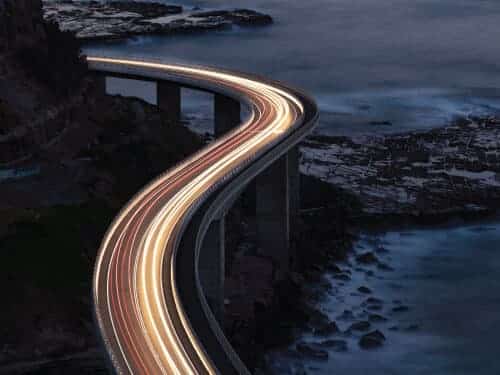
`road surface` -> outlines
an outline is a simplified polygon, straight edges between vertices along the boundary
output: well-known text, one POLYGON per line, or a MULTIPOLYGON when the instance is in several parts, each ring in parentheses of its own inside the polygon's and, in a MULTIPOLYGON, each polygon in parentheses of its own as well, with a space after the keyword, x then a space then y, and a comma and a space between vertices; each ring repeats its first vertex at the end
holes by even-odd
MULTIPOLYGON (((100 331, 114 368, 119 374, 215 374, 223 372, 209 355, 210 349, 205 347, 199 333, 195 331, 180 297, 179 273, 191 271, 179 268, 176 262, 179 246, 187 224, 211 193, 266 155, 278 158, 284 151, 277 151, 286 140, 292 146, 303 136, 298 130, 316 120, 317 115, 314 104, 296 91, 275 83, 250 76, 208 68, 184 66, 134 60, 88 57, 88 64, 95 70, 126 72, 142 76, 193 84, 199 82, 201 87, 236 97, 250 108, 250 115, 241 125, 158 177, 133 197, 115 219, 102 242, 95 268, 93 291, 96 316, 100 331)), ((240 367, 235 371, 244 373, 245 369, 240 367)))

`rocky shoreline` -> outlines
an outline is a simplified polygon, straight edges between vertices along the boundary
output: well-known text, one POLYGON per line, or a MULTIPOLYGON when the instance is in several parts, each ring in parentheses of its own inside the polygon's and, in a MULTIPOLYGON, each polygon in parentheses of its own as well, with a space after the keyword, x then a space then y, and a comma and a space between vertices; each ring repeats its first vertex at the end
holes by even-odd
POLYGON ((303 286, 304 294, 302 302, 309 312, 305 320, 296 325, 294 338, 285 345, 273 348, 266 352, 257 372, 259 374, 305 374, 319 364, 327 363, 342 355, 356 351, 373 351, 390 344, 388 332, 398 331, 409 333, 420 330, 418 322, 399 322, 410 307, 402 300, 385 301, 378 296, 378 291, 370 285, 372 280, 384 278, 384 275, 393 271, 390 260, 389 252, 377 238, 363 235, 344 258, 322 264, 324 270, 318 273, 316 281, 303 286), (334 300, 337 306, 343 306, 342 309, 332 310, 332 306, 323 304, 327 299, 334 300))
POLYGON ((229 29, 234 26, 245 27, 270 25, 274 22, 271 16, 248 9, 216 10, 203 10, 196 7, 187 11, 182 6, 151 2, 123 1, 112 1, 100 2, 96 1, 44 0, 44 17, 47 21, 57 23, 62 30, 74 33, 79 40, 111 40, 122 39, 142 35, 167 35, 229 29))
POLYGON ((309 137, 302 145, 301 171, 306 185, 302 187, 302 233, 303 243, 299 242, 298 251, 307 254, 285 287, 293 303, 274 302, 268 310, 268 318, 260 320, 260 331, 274 333, 258 344, 265 349, 248 365, 257 367, 257 373, 302 373, 301 361, 312 361, 311 368, 318 361, 327 361, 331 353, 355 350, 373 350, 390 343, 394 331, 406 335, 420 330, 419 323, 405 319, 405 313, 411 308, 404 300, 382 301, 369 281, 383 278, 395 270, 390 253, 376 237, 357 234, 368 229, 384 229, 418 224, 445 223, 455 218, 468 219, 482 218, 495 214, 500 206, 500 166, 498 162, 500 122, 497 117, 459 119, 448 126, 427 131, 393 135, 350 138, 346 137, 332 137, 316 134, 309 137), (348 299, 356 300, 354 305, 331 320, 318 306, 325 295, 334 296, 340 303, 348 299), (281 328, 277 328, 273 316, 279 316, 281 328), (323 223, 345 223, 337 228, 323 223), (343 218, 329 216, 343 211, 343 218), (276 351, 280 360, 274 361, 276 351), (341 237, 344 243, 334 242, 341 237))
POLYGON ((454 214, 482 214, 495 211, 500 205, 500 117, 489 117, 487 118, 466 118, 458 120, 448 126, 427 131, 383 136, 345 137, 330 137, 317 134, 310 137, 303 143, 301 169, 303 173, 314 176, 342 188, 356 196, 363 205, 361 217, 371 220, 383 217, 415 218, 426 217, 449 217, 454 214))

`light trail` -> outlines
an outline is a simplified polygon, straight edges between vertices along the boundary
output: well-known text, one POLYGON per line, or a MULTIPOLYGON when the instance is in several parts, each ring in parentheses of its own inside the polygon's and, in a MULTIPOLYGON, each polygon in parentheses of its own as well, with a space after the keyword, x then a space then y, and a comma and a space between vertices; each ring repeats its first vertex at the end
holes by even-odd
POLYGON ((176 272, 183 272, 175 267, 177 248, 185 225, 210 191, 282 141, 304 121, 305 109, 301 101, 291 90, 246 76, 205 68, 120 59, 88 57, 88 62, 115 71, 130 69, 145 76, 167 75, 171 81, 186 82, 197 82, 216 91, 229 92, 245 101, 250 106, 251 114, 244 123, 157 178, 135 195, 114 220, 102 243, 96 263, 93 288, 96 315, 100 330, 115 370, 121 374, 215 374, 220 373, 193 329, 179 295, 176 272))

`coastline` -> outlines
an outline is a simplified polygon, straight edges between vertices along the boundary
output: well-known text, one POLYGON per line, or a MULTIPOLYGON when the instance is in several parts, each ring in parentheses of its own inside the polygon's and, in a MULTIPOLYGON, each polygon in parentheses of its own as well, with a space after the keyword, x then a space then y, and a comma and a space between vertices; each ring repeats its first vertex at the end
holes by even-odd
POLYGON ((309 284, 313 296, 307 300, 337 328, 320 336, 308 327, 299 329, 292 341, 268 352, 260 373, 265 374, 283 373, 292 374, 313 371, 328 373, 335 368, 340 373, 364 374, 367 370, 374 374, 382 374, 403 369, 407 374, 420 374, 438 371, 449 373, 454 369, 476 369, 478 374, 488 374, 499 365, 494 361, 495 355, 489 348, 496 339, 500 322, 497 318, 498 301, 491 287, 499 282, 495 276, 500 260, 499 252, 492 252, 489 242, 498 240, 500 226, 499 215, 491 218, 469 221, 444 223, 439 226, 404 226, 383 230, 378 229, 362 230, 348 259, 335 265, 347 276, 339 278, 335 272, 327 271, 323 276, 323 283, 309 284), (380 334, 381 340, 365 347, 363 338, 376 332, 380 334))
MULTIPOLYGON (((344 189, 327 188, 320 182, 315 182, 304 190, 304 199, 309 200, 312 196, 317 199, 305 203, 302 222, 303 234, 295 239, 308 256, 300 270, 293 272, 285 284, 275 285, 272 280, 272 268, 267 260, 254 249, 243 251, 239 261, 248 272, 257 269, 261 270, 266 282, 258 287, 254 297, 257 303, 250 306, 258 313, 250 316, 253 320, 250 334, 258 335, 258 342, 265 350, 292 340, 297 329, 306 328, 317 331, 334 330, 333 325, 311 303, 329 293, 327 284, 323 278, 325 274, 334 272, 336 281, 343 282, 352 276, 334 263, 352 255, 349 247, 356 239, 361 225, 363 231, 370 227, 373 231, 398 228, 405 221, 410 228, 418 223, 432 225, 463 217, 474 219, 495 215, 498 207, 496 176, 489 173, 478 177, 477 173, 488 172, 498 173, 497 169, 492 171, 483 159, 469 171, 463 168, 451 159, 447 168, 441 168, 440 164, 415 167, 440 170, 441 183, 447 182, 448 190, 444 190, 445 195, 455 194, 457 184, 463 193, 461 198, 453 201, 439 200, 441 196, 437 193, 434 200, 416 199, 405 203, 405 211, 399 212, 394 209, 398 204, 398 197, 391 197, 387 208, 381 196, 361 194, 354 186, 360 182, 355 180, 351 186, 345 183, 339 183, 344 189), (315 283, 313 290, 303 290, 304 283, 315 283), (352 207, 338 204, 344 199, 352 203, 352 207), (368 211, 358 208, 366 197, 364 205, 369 207, 368 211), (329 225, 336 220, 341 221, 342 225, 329 225), (432 205, 435 200, 441 203, 437 208, 432 205), (309 252, 312 246, 318 251, 313 254, 309 252), (262 289, 270 294, 262 298, 262 289), (495 204, 491 207, 483 203, 489 201, 495 204), (276 320, 281 321, 280 327, 276 328, 276 320), (311 238, 318 240, 311 246, 311 238), (468 196, 469 191, 478 192, 468 196), (335 212, 341 211, 340 218, 335 212), (471 172, 467 176, 463 171, 471 172)), ((347 140, 338 136, 327 139, 317 135, 306 144, 305 160, 303 172, 307 172, 309 164, 315 164, 314 168, 329 170, 331 162, 342 157, 337 152, 330 153, 332 145, 340 145, 347 140), (317 157, 317 151, 312 150, 319 145, 315 150, 324 151, 324 156, 317 157)), ((442 131, 459 134, 458 143, 469 151, 480 151, 483 147, 470 147, 467 137, 471 134, 488 135, 489 130, 484 127, 486 119, 470 119, 468 121, 433 130, 429 133, 438 139, 442 131)), ((419 137, 426 138, 424 131, 419 136, 411 133, 388 136, 383 139, 375 137, 363 143, 355 142, 362 151, 365 146, 374 156, 378 155, 378 149, 386 140, 393 141, 406 137, 412 138, 410 145, 417 145, 419 137)), ((429 164, 433 157, 418 154, 414 160, 398 161, 394 164, 382 165, 377 171, 387 168, 398 169, 400 173, 391 172, 391 178, 402 178, 406 167, 413 167, 412 163, 429 164)), ((105 194, 109 199, 110 172, 105 174, 97 173, 98 183, 94 181, 94 174, 86 178, 91 194, 105 194)), ((146 108, 146 117, 151 117, 152 109, 136 103, 132 112, 134 118, 141 119, 146 108)), ((368 159, 340 159, 346 166, 366 168, 368 159)), ((420 184, 405 187, 414 192, 415 188, 424 190, 425 181, 409 180, 420 184)), ((232 219, 239 231, 242 224, 238 211, 232 219)), ((419 180, 426 176, 416 175, 422 171, 412 171, 408 176, 419 180)), ((492 124, 493 139, 497 138, 497 118, 492 124)), ((301 350, 309 356, 316 348, 308 348, 303 346, 301 350)), ((496 156, 498 145, 486 147, 485 152, 493 151, 496 156)), ((242 350, 254 351, 255 341, 245 342, 250 347, 242 350)), ((388 182, 374 180, 376 185, 382 189, 388 182)), ((343 343, 328 343, 341 350, 343 343)), ((328 181, 327 174, 313 174, 328 181)), ((369 187, 373 182, 373 178, 363 182, 369 187)), ((462 154, 453 150, 449 153, 456 157, 462 154)), ((249 358, 254 364, 258 364, 259 358, 249 358)), ((79 159, 78 163, 86 164, 89 160, 79 159)), ((128 147, 130 140, 125 139, 123 143, 128 147)), ((153 133, 143 138, 149 141, 153 133)), ((232 270, 237 274, 242 268, 232 270)), ((141 136, 133 136, 142 141, 141 136)), ((324 356, 321 351, 317 356, 324 356)))
MULTIPOLYGON (((311 185, 302 187, 301 191, 306 201, 302 201, 302 234, 305 243, 298 242, 298 251, 307 254, 301 265, 282 288, 293 296, 292 301, 265 303, 259 330, 273 333, 272 337, 260 337, 259 347, 264 349, 256 356, 254 345, 240 349, 243 357, 253 354, 254 358, 248 365, 266 373, 269 368, 266 358, 278 348, 288 347, 293 343, 293 348, 284 354, 287 359, 300 358, 307 361, 326 361, 329 353, 348 351, 346 337, 352 342, 353 332, 358 332, 354 337, 377 347, 392 344, 388 332, 390 320, 376 312, 384 308, 379 300, 372 296, 373 291, 369 282, 358 286, 362 289, 352 293, 366 297, 363 307, 372 312, 356 317, 346 317, 355 327, 350 327, 328 317, 316 306, 323 297, 335 295, 336 286, 348 285, 361 272, 378 279, 395 269, 383 248, 376 244, 368 251, 360 251, 355 245, 368 236, 376 238, 388 232, 404 232, 432 230, 443 231, 498 221, 500 189, 496 180, 497 163, 476 155, 496 154, 500 146, 496 141, 499 122, 496 118, 476 118, 459 120, 449 125, 422 132, 412 132, 380 137, 366 137, 366 145, 358 140, 357 148, 363 153, 363 160, 376 160, 373 156, 379 154, 378 145, 395 142, 402 138, 411 139, 408 143, 421 146, 416 160, 411 160, 416 151, 410 147, 399 154, 391 168, 391 175, 395 180, 414 173, 408 166, 415 162, 423 182, 419 187, 425 189, 425 171, 434 185, 437 179, 431 171, 438 170, 438 177, 447 176, 451 178, 439 181, 441 190, 434 200, 440 204, 419 204, 418 200, 406 201, 407 205, 400 205, 389 196, 377 195, 378 200, 368 199, 360 192, 358 180, 336 184, 327 178, 335 175, 312 173, 312 176, 303 175, 303 179, 314 181, 311 185), (448 156, 452 170, 463 168, 459 176, 448 176, 442 164, 436 163, 434 152, 447 152, 438 142, 445 139, 454 145, 448 156), (491 180, 476 179, 476 173, 491 169, 496 172, 487 173, 491 180), (345 222, 341 229, 323 224, 332 221, 345 222), (296 341, 301 332, 309 332, 306 336, 313 341, 296 341), (310 227, 326 227, 324 231, 307 232, 310 227), (332 211, 345 213, 343 219, 331 216, 332 211), (311 238, 324 238, 324 243, 316 241, 311 242, 311 238), (377 330, 380 322, 384 322, 384 330, 377 330), (437 199, 450 194, 454 199, 437 199), (345 243, 334 242, 339 238, 339 232, 345 243), (281 328, 274 325, 278 316, 281 328), (359 271, 364 265, 373 269, 359 271), (434 144, 432 148, 426 147, 430 141, 434 144), (466 193, 456 193, 465 187, 466 193), (339 206, 339 201, 351 203, 339 206), (467 174, 467 167, 475 170, 467 174), (485 145, 484 140, 493 140, 485 145), (307 197, 315 197, 309 202, 307 197), (426 165, 426 170, 419 169, 426 165)), ((322 170, 328 163, 330 154, 326 153, 317 165, 310 167, 314 161, 308 155, 318 156, 318 152, 348 142, 347 137, 331 137, 315 135, 304 142, 301 172, 322 170)), ((356 153, 348 150, 348 159, 331 158, 332 163, 356 170, 360 162, 356 153)), ((419 331, 418 322, 409 322, 403 331, 419 331)), ((397 311, 406 312, 407 306, 392 306, 397 311)), ((367 188, 372 184, 377 185, 373 178, 364 183, 367 188)), ((414 193, 415 185, 408 185, 414 193)), ((273 368, 280 373, 282 368, 273 368)))

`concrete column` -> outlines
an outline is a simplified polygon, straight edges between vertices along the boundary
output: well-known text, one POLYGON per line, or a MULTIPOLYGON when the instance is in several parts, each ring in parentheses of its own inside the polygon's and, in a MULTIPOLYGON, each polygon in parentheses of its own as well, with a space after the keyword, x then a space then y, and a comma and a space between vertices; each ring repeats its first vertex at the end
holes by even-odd
POLYGON ((205 236, 200 255, 198 268, 199 270, 200 279, 205 296, 209 304, 216 319, 222 324, 224 311, 224 290, 225 268, 225 232, 224 215, 211 223, 205 236))
POLYGON ((239 102, 231 98, 218 94, 214 94, 214 132, 215 138, 222 135, 235 127, 240 124, 241 120, 241 107, 239 102))
POLYGON ((272 258, 274 265, 275 273, 274 278, 281 281, 286 275, 290 266, 290 218, 289 214, 290 210, 290 191, 289 168, 288 156, 284 155, 259 175, 256 177, 256 225, 258 242, 263 254, 272 258))
POLYGON ((180 121, 181 115, 181 87, 178 85, 170 82, 162 81, 157 81, 157 105, 161 111, 165 112, 166 117, 170 122, 176 123, 180 121))

